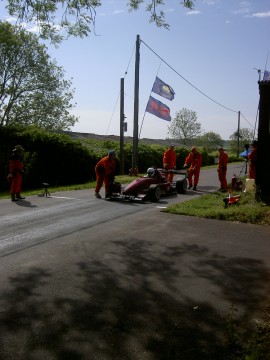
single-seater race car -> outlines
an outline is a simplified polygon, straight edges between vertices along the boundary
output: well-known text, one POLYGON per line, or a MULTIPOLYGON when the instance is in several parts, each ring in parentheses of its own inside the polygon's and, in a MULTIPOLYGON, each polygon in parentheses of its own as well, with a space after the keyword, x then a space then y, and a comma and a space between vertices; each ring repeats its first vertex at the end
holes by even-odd
POLYGON ((142 201, 148 201, 157 202, 162 195, 168 195, 173 193, 184 194, 187 189, 187 182, 186 178, 187 174, 186 170, 167 170, 160 168, 151 167, 147 170, 147 174, 134 180, 126 186, 121 186, 121 184, 113 181, 111 184, 110 194, 109 198, 112 200, 119 200, 142 201), (167 180, 166 176, 168 172, 175 174, 182 175, 181 177, 178 177, 171 182, 167 180))

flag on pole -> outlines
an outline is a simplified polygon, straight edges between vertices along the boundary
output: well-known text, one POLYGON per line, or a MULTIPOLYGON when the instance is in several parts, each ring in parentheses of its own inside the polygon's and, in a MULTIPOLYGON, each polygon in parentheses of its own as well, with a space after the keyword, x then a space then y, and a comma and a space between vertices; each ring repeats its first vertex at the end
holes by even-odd
POLYGON ((167 121, 171 121, 170 110, 168 106, 157 100, 151 96, 150 95, 149 100, 147 106, 146 111, 162 119, 167 121))
POLYGON ((167 84, 165 83, 160 79, 156 76, 156 78, 152 88, 152 92, 153 92, 169 100, 173 100, 174 98, 175 93, 173 89, 167 84))
POLYGON ((266 71, 265 69, 264 74, 263 81, 269 81, 270 79, 270 71, 266 71))

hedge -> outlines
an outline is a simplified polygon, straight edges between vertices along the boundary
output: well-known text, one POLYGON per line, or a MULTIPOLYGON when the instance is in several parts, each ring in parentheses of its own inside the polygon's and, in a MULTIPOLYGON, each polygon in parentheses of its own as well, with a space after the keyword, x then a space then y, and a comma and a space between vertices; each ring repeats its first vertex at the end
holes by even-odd
MULTIPOLYGON (((74 184, 80 184, 95 180, 95 174, 94 170, 96 162, 106 155, 110 149, 114 149, 117 154, 117 165, 116 174, 119 174, 119 142, 106 140, 104 141, 88 139, 72 140, 68 134, 50 132, 34 127, 21 128, 21 129, 10 127, 0 127, 0 190, 5 191, 9 188, 6 179, 9 172, 8 167, 9 158, 16 144, 21 144, 25 149, 23 162, 25 171, 24 173, 23 186, 24 189, 30 189, 41 188, 43 182, 47 182, 52 186, 62 186, 74 184)), ((148 167, 153 166, 162 167, 162 158, 166 147, 159 145, 151 145, 140 142, 138 148, 139 173, 145 173, 148 167)), ((124 143, 124 170, 127 175, 132 165, 132 157, 133 153, 132 144, 124 143)), ((176 147, 175 149, 177 156, 177 167, 179 170, 183 166, 185 158, 190 150, 183 147, 176 147)), ((203 165, 213 165, 215 158, 202 149, 201 152, 203 156, 203 165)))

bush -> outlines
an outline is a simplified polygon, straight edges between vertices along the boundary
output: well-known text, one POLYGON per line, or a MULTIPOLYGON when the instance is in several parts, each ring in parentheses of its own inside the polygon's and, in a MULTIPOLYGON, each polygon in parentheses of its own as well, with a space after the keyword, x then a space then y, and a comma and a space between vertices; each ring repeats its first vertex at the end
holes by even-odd
MULTIPOLYGON (((119 142, 111 140, 96 140, 88 139, 72 140, 69 135, 49 132, 33 126, 25 128, 0 127, 0 136, 1 140, 0 145, 0 190, 7 190, 8 186, 6 182, 6 177, 9 173, 8 166, 9 158, 15 145, 20 144, 25 148, 24 157, 24 164, 25 172, 23 182, 23 189, 30 189, 40 188, 43 182, 47 182, 52 186, 62 186, 76 184, 81 184, 95 180, 95 173, 94 169, 96 164, 100 159, 108 154, 108 150, 113 149, 117 152, 117 163, 116 174, 119 174, 119 159, 120 155, 119 142)), ((148 167, 153 166, 162 167, 163 154, 166 149, 164 146, 154 144, 150 145, 139 141, 138 152, 139 173, 145 173, 148 167)), ((127 175, 132 166, 133 146, 131 143, 124 143, 124 171, 127 175)), ((190 150, 183 147, 175 147, 177 158, 177 168, 181 169, 190 150)), ((214 157, 203 150, 203 165, 210 165, 214 163, 214 157)))
POLYGON ((6 177, 8 173, 8 161, 13 149, 16 144, 20 144, 25 148, 24 157, 24 170, 23 189, 40 188, 43 182, 47 182, 54 186, 75 184, 82 183, 93 180, 94 167, 98 157, 89 153, 85 147, 83 147, 79 141, 73 141, 66 135, 49 132, 34 127, 21 129, 7 128, 0 127, 1 146, 0 171, 0 186, 1 190, 7 190, 6 177))

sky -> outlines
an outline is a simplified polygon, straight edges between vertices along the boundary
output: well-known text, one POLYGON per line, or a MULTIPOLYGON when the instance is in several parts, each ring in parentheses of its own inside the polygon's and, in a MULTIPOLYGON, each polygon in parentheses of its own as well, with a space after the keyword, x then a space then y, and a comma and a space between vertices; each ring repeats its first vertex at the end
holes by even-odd
POLYGON ((191 11, 183 7, 180 0, 167 0, 161 9, 165 12, 166 20, 171 29, 158 28, 154 23, 149 23, 149 13, 145 12, 145 4, 136 12, 128 12, 127 0, 102 0, 103 5, 96 10, 95 32, 84 38, 70 38, 61 43, 57 49, 47 41, 48 54, 66 71, 65 78, 71 80, 75 89, 74 100, 76 107, 71 112, 80 119, 71 130, 76 132, 91 133, 103 135, 120 135, 120 80, 124 77, 125 89, 124 103, 127 126, 126 136, 133 136, 135 51, 137 34, 140 36, 139 109, 139 130, 140 138, 165 139, 169 137, 168 126, 172 124, 145 111, 150 94, 168 106, 173 121, 177 112, 184 108, 194 111, 201 126, 203 133, 211 131, 220 135, 225 141, 238 129, 238 112, 240 111, 240 127, 252 130, 257 131, 259 94, 258 83, 260 69, 263 77, 264 70, 270 70, 270 0, 195 0, 195 8, 191 11), (151 92, 156 75, 175 90, 175 98, 170 101, 151 92))

